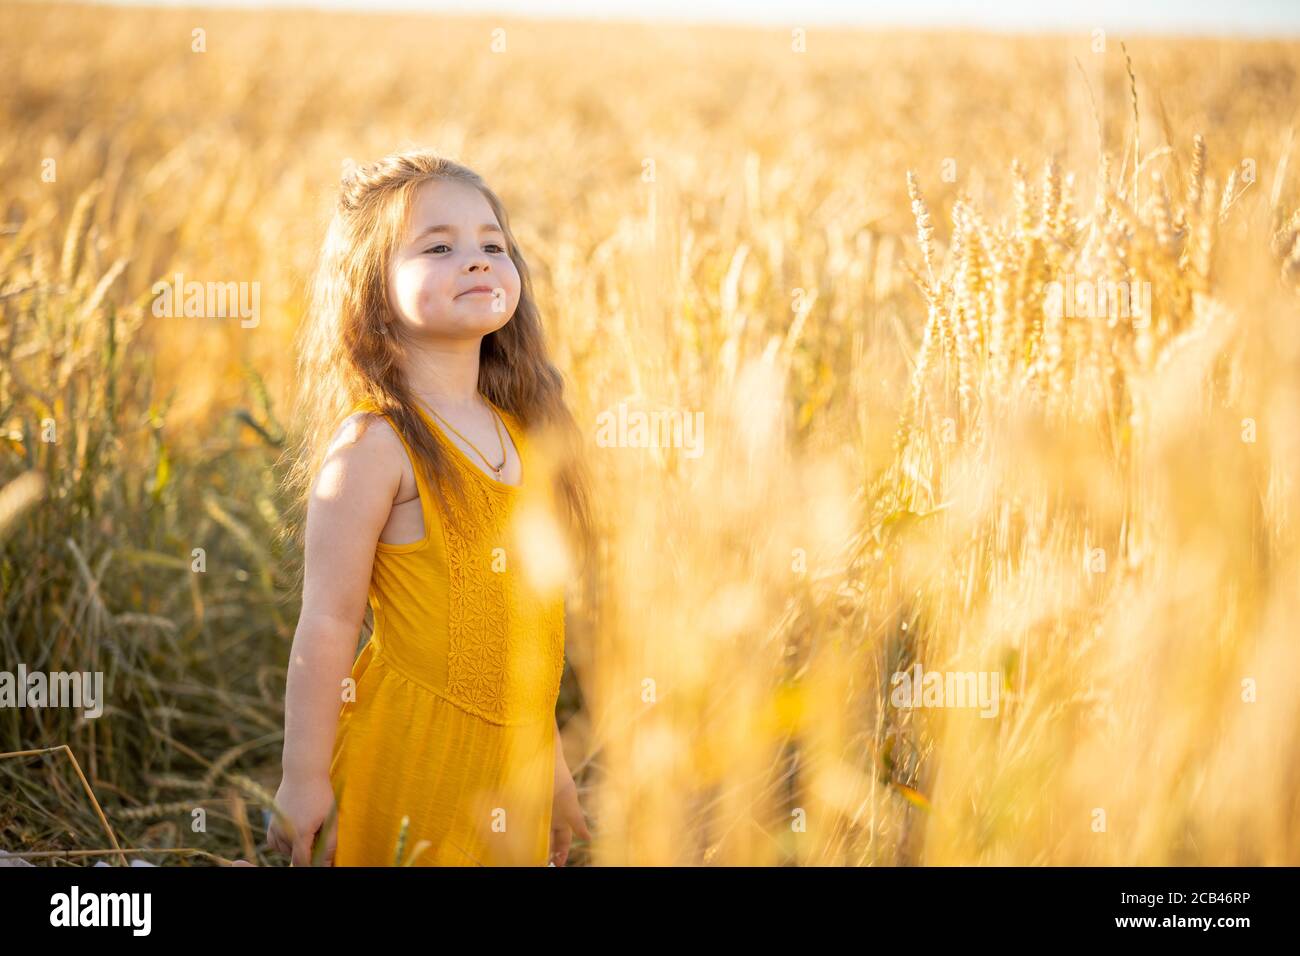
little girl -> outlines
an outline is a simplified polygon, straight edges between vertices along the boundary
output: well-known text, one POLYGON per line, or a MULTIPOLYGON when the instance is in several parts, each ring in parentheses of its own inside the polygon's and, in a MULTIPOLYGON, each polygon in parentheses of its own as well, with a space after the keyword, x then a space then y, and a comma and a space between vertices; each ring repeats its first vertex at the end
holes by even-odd
POLYGON ((563 399, 561 376, 549 360, 526 266, 499 199, 475 172, 426 151, 400 152, 346 174, 324 247, 300 347, 298 409, 302 430, 288 478, 299 506, 297 532, 303 546, 302 607, 288 666, 282 779, 267 842, 302 866, 316 858, 331 865, 564 865, 573 836, 591 839, 559 741, 555 707, 564 661, 564 583, 573 550, 586 562, 592 532, 576 424, 563 399), (373 612, 373 634, 353 662, 368 603, 373 612))

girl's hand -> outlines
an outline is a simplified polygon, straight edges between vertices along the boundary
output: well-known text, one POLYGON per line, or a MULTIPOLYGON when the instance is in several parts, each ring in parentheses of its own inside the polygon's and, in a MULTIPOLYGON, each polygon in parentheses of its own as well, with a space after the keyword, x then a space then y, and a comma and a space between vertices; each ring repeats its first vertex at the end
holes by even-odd
POLYGON ((553 798, 550 849, 550 861, 557 867, 565 865, 574 834, 589 842, 591 838, 578 798, 576 785, 563 759, 557 759, 555 789, 553 798))
POLYGON ((337 816, 330 813, 335 798, 329 778, 300 779, 284 776, 275 797, 276 804, 285 817, 274 815, 268 828, 267 841, 271 849, 291 856, 293 866, 310 866, 314 841, 328 815, 331 820, 325 837, 321 866, 332 866, 337 838, 337 816))

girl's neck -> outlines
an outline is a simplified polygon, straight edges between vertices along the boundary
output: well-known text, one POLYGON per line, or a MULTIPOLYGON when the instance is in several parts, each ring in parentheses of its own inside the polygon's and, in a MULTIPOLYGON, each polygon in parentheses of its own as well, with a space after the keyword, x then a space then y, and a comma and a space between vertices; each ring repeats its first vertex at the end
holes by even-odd
POLYGON ((459 342, 442 345, 418 344, 409 349, 403 364, 407 385, 416 398, 442 413, 452 413, 482 407, 483 403, 478 386, 480 340, 468 343, 459 342))

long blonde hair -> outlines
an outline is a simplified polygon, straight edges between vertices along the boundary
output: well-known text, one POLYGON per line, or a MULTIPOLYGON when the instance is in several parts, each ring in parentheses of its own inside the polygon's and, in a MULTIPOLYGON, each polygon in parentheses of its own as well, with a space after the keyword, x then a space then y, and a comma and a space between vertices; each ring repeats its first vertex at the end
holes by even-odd
POLYGON ((297 392, 285 483, 292 509, 286 531, 301 551, 304 545, 306 503, 330 442, 342 421, 363 400, 371 400, 399 430, 429 479, 426 486, 464 496, 463 478, 423 422, 399 361, 404 345, 388 304, 387 278, 391 257, 401 240, 417 189, 425 182, 455 180, 477 188, 491 206, 504 233, 506 249, 520 276, 520 297, 514 314, 503 327, 485 336, 480 351, 479 390, 494 403, 520 419, 532 442, 547 449, 552 494, 565 525, 571 553, 585 569, 593 541, 586 468, 582 459, 580 432, 564 400, 562 375, 550 360, 527 266, 511 230, 503 203, 476 172, 425 149, 398 151, 373 163, 350 168, 343 177, 336 207, 324 241, 311 292, 310 311, 297 336, 297 392))

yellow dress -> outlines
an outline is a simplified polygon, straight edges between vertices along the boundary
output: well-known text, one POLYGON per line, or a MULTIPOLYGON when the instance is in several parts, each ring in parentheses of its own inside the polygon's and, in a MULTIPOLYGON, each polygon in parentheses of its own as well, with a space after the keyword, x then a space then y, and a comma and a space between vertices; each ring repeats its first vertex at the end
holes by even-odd
MULTIPOLYGON (((523 485, 515 487, 495 480, 470 461, 421 408, 420 416, 464 475, 469 506, 463 509, 447 495, 432 494, 406 440, 401 438, 416 474, 426 537, 406 545, 378 542, 368 596, 375 629, 352 668, 354 700, 345 692, 329 771, 339 814, 334 866, 393 865, 398 861, 415 865, 547 865, 554 767, 555 708, 564 662, 564 590, 536 585, 515 535, 531 469, 528 439, 518 418, 494 405, 503 419, 521 459, 523 485)), ((366 401, 357 410, 378 411, 366 401)))

